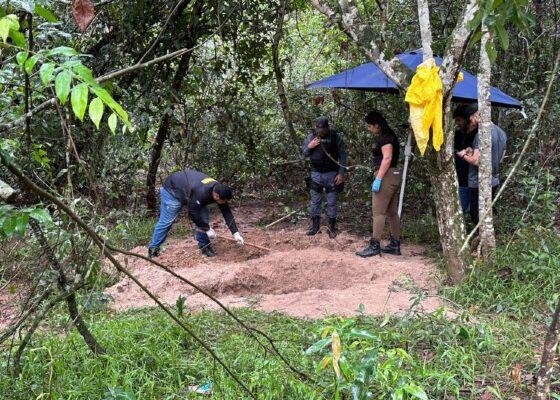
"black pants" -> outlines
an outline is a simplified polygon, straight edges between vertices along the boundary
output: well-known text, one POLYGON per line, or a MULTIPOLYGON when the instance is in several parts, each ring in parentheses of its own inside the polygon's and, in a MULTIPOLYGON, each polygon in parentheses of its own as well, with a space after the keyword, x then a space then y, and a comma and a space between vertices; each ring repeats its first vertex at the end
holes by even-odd
MULTIPOLYGON (((479 191, 478 187, 476 188, 469 188, 469 200, 470 214, 471 220, 475 226, 479 221, 479 191)), ((494 199, 499 185, 495 185, 497 186, 492 187, 492 200, 494 199)))

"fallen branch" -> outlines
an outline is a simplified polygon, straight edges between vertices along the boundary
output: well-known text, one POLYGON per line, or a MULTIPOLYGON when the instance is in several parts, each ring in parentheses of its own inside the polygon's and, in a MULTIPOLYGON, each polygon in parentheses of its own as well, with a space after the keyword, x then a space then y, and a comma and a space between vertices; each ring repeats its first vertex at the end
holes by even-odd
POLYGON ((265 229, 267 229, 285 220, 300 210, 295 210, 290 213, 265 226, 265 229))

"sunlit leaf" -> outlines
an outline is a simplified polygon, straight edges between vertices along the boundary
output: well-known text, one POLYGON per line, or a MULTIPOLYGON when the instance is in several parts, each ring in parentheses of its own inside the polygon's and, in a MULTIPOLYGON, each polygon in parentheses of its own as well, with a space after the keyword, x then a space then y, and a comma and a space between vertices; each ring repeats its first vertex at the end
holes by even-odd
POLYGON ((27 74, 30 75, 32 73, 33 69, 36 64, 38 60, 38 56, 36 55, 32 55, 34 56, 29 57, 25 62, 24 68, 27 74))
POLYGON ((336 376, 339 377, 341 376, 341 373, 339 365, 339 360, 341 355, 342 349, 342 347, 340 337, 337 331, 335 330, 332 335, 332 343, 333 363, 333 367, 335 371, 336 376))
POLYGON ((115 113, 112 113, 108 119, 108 124, 110 129, 113 133, 113 135, 116 131, 117 121, 117 117, 115 113))
POLYGON ((66 103, 70 90, 72 78, 71 72, 67 70, 64 70, 57 75, 55 79, 55 92, 61 103, 64 104, 66 103))
POLYGON ((104 112, 104 105, 101 99, 97 97, 96 98, 92 100, 89 106, 89 116, 92 121, 98 129, 104 112))
POLYGON ((26 51, 21 51, 16 54, 16 60, 18 64, 18 65, 23 66, 28 57, 28 52, 26 51))
POLYGON ((40 67, 39 72, 40 78, 44 85, 49 85, 52 79, 55 67, 55 63, 45 63, 40 67))
POLYGON ((81 83, 74 87, 71 93, 71 101, 72 109, 77 118, 82 122, 87 108, 88 98, 89 91, 87 84, 81 83))

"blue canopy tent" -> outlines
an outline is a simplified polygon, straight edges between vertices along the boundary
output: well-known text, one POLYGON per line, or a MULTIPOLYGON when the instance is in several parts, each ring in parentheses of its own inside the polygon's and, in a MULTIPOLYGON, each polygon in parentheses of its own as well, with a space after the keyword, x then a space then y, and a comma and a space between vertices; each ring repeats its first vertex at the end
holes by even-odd
MULTIPOLYGON (((351 89, 397 94, 398 86, 373 63, 367 63, 359 66, 325 78, 307 85, 305 89, 324 88, 351 89)), ((477 78, 463 69, 463 80, 455 85, 451 101, 465 103, 478 101, 477 86, 477 78)), ((490 99, 493 106, 499 107, 523 109, 523 103, 494 87, 490 87, 490 99)), ((397 56, 405 66, 412 71, 416 71, 417 66, 423 62, 423 53, 421 49, 404 52, 397 56)), ((405 162, 399 204, 399 216, 401 215, 408 165, 411 152, 411 134, 409 134, 405 150, 405 162)), ((439 57, 435 56, 436 65, 440 66, 443 60, 439 57)))

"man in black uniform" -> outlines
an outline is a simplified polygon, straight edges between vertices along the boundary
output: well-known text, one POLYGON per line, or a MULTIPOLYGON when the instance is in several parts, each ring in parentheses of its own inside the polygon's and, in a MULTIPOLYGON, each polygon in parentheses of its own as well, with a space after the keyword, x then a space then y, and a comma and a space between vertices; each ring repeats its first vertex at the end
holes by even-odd
MULTIPOLYGON (((471 147, 476 133, 476 131, 469 132, 468 125, 469 120, 468 111, 468 105, 460 105, 453 111, 453 117, 455 121, 456 127, 454 142, 454 150, 457 152, 471 147)), ((469 198, 468 179, 469 167, 469 163, 455 154, 455 163, 459 187, 459 194, 461 206, 464 216, 468 212, 470 203, 469 198)))
POLYGON ((310 131, 303 145, 302 154, 310 159, 310 184, 311 204, 310 209, 312 225, 306 235, 315 235, 320 230, 320 219, 323 189, 326 193, 327 203, 327 214, 329 219, 328 232, 330 239, 336 237, 337 201, 338 195, 342 190, 346 175, 347 158, 344 143, 339 133, 329 127, 328 118, 320 117, 315 120, 315 130, 310 131))
POLYGON ((237 228, 234 217, 229 206, 228 202, 232 197, 232 190, 227 186, 218 182, 204 173, 193 170, 186 169, 173 174, 165 180, 163 187, 160 191, 161 202, 159 219, 154 229, 152 241, 148 247, 148 257, 154 257, 159 255, 161 245, 165 240, 171 227, 184 205, 188 207, 189 216, 196 226, 195 236, 202 253, 209 257, 216 256, 210 244, 210 239, 216 238, 216 233, 209 227, 209 212, 207 206, 216 202, 236 242, 242 245, 244 241, 237 228))

